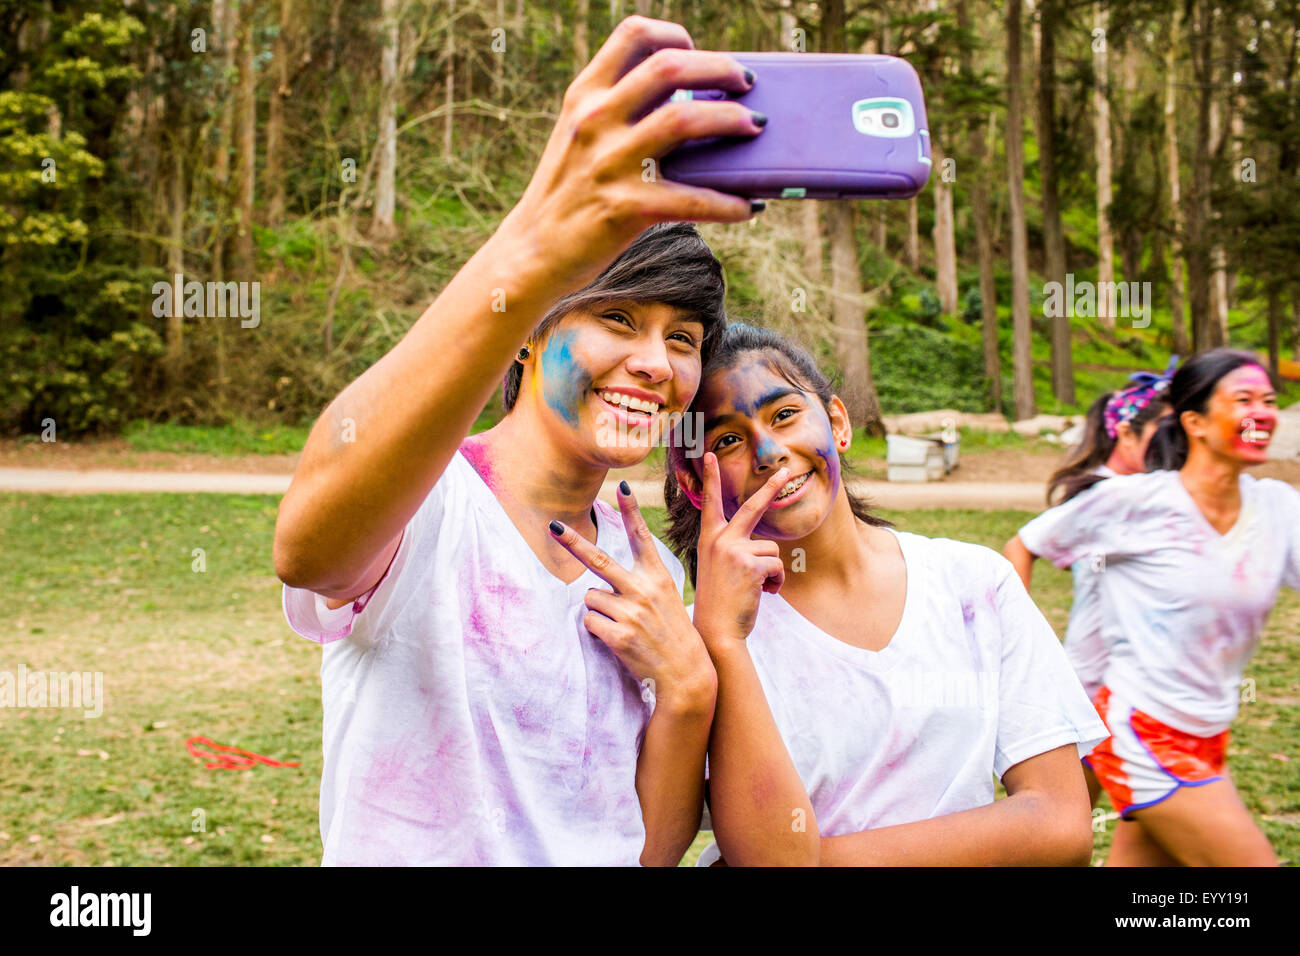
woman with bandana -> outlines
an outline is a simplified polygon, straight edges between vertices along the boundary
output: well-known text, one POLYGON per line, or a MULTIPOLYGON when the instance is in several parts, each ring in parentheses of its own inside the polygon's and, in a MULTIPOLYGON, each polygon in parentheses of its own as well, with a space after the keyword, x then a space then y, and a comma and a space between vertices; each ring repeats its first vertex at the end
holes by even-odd
MULTIPOLYGON (((1139 372, 1130 376, 1131 386, 1101 395, 1090 408, 1086 420, 1084 437, 1048 482, 1048 503, 1064 504, 1107 478, 1144 472, 1145 453, 1161 417, 1169 411, 1163 397, 1179 359, 1174 355, 1164 373, 1139 372)), ((1100 689, 1106 661, 1106 650, 1101 638, 1095 560, 1091 555, 1076 561, 1071 569, 1073 577, 1073 600, 1064 644, 1067 656, 1090 698, 1100 689)), ((1101 787, 1085 758, 1085 775, 1093 805, 1097 802, 1101 787)), ((1022 579, 1026 588, 1030 588, 1030 566, 1022 567, 1022 579)))
POLYGON ((1240 682, 1282 585, 1300 589, 1300 493, 1284 482, 1248 477, 1243 470, 1263 462, 1276 421, 1276 385, 1255 354, 1219 348, 1188 359, 1173 376, 1166 392, 1171 414, 1161 419, 1147 452, 1148 473, 1115 477, 1030 521, 1004 550, 1026 581, 1036 555, 1062 568, 1088 558, 1096 569, 1101 635, 1107 654, 1102 684, 1092 700, 1112 735, 1092 750, 1087 760, 1120 816, 1107 865, 1277 865, 1277 857, 1237 792, 1224 763, 1230 728, 1238 710, 1240 682))

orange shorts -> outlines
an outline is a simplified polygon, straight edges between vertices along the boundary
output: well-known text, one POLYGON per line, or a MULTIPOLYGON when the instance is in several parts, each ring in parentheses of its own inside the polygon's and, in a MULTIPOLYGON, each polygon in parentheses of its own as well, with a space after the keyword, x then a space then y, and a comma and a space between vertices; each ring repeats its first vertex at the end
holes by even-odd
POLYGON ((1115 809, 1126 818, 1133 812, 1158 803, 1173 795, 1180 787, 1204 785, 1222 778, 1229 730, 1210 737, 1195 736, 1170 727, 1113 695, 1108 687, 1103 686, 1094 697, 1094 705, 1112 735, 1092 750, 1085 759, 1108 794, 1115 809))

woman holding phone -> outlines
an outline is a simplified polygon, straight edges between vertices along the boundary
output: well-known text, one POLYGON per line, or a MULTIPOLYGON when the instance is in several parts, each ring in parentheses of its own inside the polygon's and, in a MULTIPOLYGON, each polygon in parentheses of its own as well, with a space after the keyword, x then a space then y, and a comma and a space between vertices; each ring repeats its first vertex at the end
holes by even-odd
POLYGON ((1086 864, 1091 854, 1090 814, 1078 757, 1106 735, 1053 634, 1006 561, 985 547, 895 531, 854 497, 842 479, 841 454, 849 447, 851 429, 845 407, 807 353, 772 332, 732 323, 710 358, 693 409, 704 417, 702 458, 674 446, 666 491, 670 514, 669 540, 690 567, 696 583, 695 624, 710 652, 718 677, 717 709, 709 756, 709 807, 719 848, 729 864, 917 865, 1086 864), (1009 797, 994 802, 993 775, 1001 778, 1009 797))
POLYGON ((396 346, 341 393, 316 422, 279 512, 274 562, 289 621, 298 632, 325 645, 323 657, 324 749, 321 820, 325 864, 675 864, 696 833, 717 675, 680 599, 681 569, 645 527, 629 494, 620 495, 621 515, 595 500, 608 471, 644 460, 649 441, 608 442, 610 418, 636 427, 686 408, 723 319, 721 268, 691 227, 654 224, 687 221, 743 222, 763 207, 744 198, 642 177, 643 164, 693 137, 758 135, 762 127, 744 106, 724 101, 665 102, 678 87, 746 91, 757 79, 727 54, 696 51, 686 30, 675 24, 631 16, 620 25, 570 86, 538 167, 518 204, 396 346), (494 428, 466 442, 469 429, 504 375, 508 415, 494 428), (598 548, 610 591, 570 552, 598 548), (602 562, 632 566, 616 576, 602 562))
POLYGON ((1094 702, 1112 734, 1087 759, 1120 816, 1107 865, 1276 865, 1276 856, 1235 789, 1225 763, 1229 729, 1239 707, 1239 684, 1281 586, 1300 587, 1300 493, 1281 481, 1248 477, 1244 470, 1265 461, 1276 418, 1276 387, 1253 353, 1220 348, 1192 356, 1173 375, 1166 396, 1172 412, 1161 420, 1146 455, 1150 473, 1116 477, 1029 522, 1004 550, 1026 581, 1036 556, 1063 568, 1088 555, 1096 560, 1102 637, 1107 651, 1105 672, 1094 702))

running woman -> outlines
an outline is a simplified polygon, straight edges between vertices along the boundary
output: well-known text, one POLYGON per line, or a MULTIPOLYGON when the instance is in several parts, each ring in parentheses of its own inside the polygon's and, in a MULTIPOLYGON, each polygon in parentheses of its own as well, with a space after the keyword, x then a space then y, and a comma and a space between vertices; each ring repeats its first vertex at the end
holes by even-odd
POLYGON ((1167 394, 1172 413, 1161 420, 1147 453, 1149 474, 1116 477, 1029 522, 1006 550, 1025 578, 1036 555, 1065 568, 1084 558, 1096 563, 1102 637, 1108 653, 1103 682, 1093 701, 1113 735, 1089 754, 1088 761, 1121 817, 1107 865, 1274 865, 1277 858, 1239 796, 1224 763, 1230 727, 1239 707, 1239 683, 1281 586, 1300 587, 1300 492, 1280 481, 1252 478, 1243 471, 1264 461, 1276 418, 1276 386, 1253 353, 1217 348, 1188 359, 1173 376, 1167 394))
POLYGON ((852 494, 842 479, 841 454, 850 446, 851 428, 844 405, 808 355, 773 332, 732 324, 709 361, 693 410, 703 416, 702 458, 674 447, 667 487, 671 542, 691 567, 697 586, 694 620, 716 666, 719 691, 709 759, 711 817, 719 848, 730 864, 1087 864, 1091 851, 1089 809, 1078 757, 1106 735, 1048 625, 1007 562, 989 548, 893 530, 852 494), (993 776, 1001 778, 1009 797, 995 802, 993 776))
POLYGON ((595 500, 608 471, 643 461, 651 446, 643 426, 684 409, 696 392, 703 360, 724 321, 721 267, 690 225, 654 226, 661 221, 746 222, 762 205, 709 190, 641 178, 643 162, 697 136, 756 136, 762 119, 734 101, 667 102, 676 88, 750 89, 756 78, 728 54, 697 51, 680 25, 631 17, 622 22, 568 89, 556 125, 525 195, 396 347, 343 391, 320 416, 279 512, 274 553, 289 622, 300 634, 323 643, 324 760, 321 819, 325 864, 676 864, 697 831, 717 675, 681 600, 682 569, 645 526, 629 494, 620 494, 621 515, 595 500), (507 414, 498 426, 468 442, 465 437, 504 374, 507 414), (570 553, 585 546, 629 570, 597 577, 570 553))
MULTIPOLYGON (((1107 478, 1144 472, 1146 451, 1161 416, 1169 410, 1162 397, 1178 361, 1175 355, 1163 375, 1146 372, 1132 374, 1133 385, 1100 396, 1089 409, 1083 439, 1049 481, 1047 497, 1050 504, 1058 495, 1062 504, 1107 478)), ((1096 575, 1091 558, 1084 558, 1072 564, 1073 598, 1064 645, 1066 655, 1090 698, 1100 689, 1106 661, 1106 650, 1101 638, 1096 575)), ((1084 774, 1093 806, 1097 801, 1101 787, 1085 758, 1084 774)), ((1021 575, 1027 591, 1031 584, 1028 572, 1021 575)))

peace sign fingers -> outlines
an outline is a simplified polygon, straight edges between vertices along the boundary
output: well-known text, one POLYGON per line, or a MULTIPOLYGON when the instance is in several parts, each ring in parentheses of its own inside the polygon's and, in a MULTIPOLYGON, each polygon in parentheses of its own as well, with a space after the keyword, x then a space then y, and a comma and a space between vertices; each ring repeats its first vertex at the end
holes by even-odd
POLYGON ((633 576, 603 550, 582 536, 574 529, 558 521, 551 521, 549 527, 551 534, 578 560, 599 577, 614 588, 616 593, 627 593, 632 590, 633 576))

